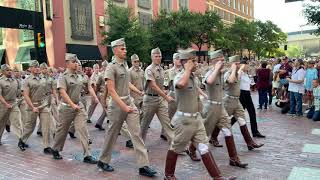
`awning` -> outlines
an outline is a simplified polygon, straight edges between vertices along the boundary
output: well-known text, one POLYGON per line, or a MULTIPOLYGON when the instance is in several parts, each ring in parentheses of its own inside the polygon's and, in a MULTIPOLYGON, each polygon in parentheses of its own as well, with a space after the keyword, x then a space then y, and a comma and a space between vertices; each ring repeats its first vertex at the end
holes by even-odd
POLYGON ((32 46, 21 46, 19 49, 16 57, 15 64, 28 64, 30 62, 31 58, 30 53, 30 49, 34 47, 32 46))
POLYGON ((98 46, 90 45, 85 45, 71 44, 67 44, 66 46, 67 48, 67 52, 70 53, 76 54, 79 60, 93 61, 98 60, 102 60, 101 54, 99 50, 98 46))

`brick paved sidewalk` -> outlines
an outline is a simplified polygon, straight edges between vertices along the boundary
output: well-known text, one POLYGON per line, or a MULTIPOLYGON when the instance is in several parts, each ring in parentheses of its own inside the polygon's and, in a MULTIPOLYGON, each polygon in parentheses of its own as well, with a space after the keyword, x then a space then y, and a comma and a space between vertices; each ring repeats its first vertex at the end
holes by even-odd
MULTIPOLYGON (((228 157, 223 138, 220 134, 219 138, 224 147, 218 148, 211 147, 214 156, 220 169, 224 175, 235 175, 241 180, 298 180, 302 179, 313 180, 320 179, 320 124, 304 118, 300 118, 281 115, 278 108, 274 106, 266 111, 257 111, 259 131, 268 137, 265 139, 255 139, 259 142, 266 144, 258 150, 248 151, 244 141, 239 131, 239 126, 236 124, 233 128, 237 148, 241 161, 249 163, 249 168, 244 169, 228 166, 228 157)), ((5 133, 2 140, 3 144, 0 148, 0 179, 41 179, 45 180, 50 179, 122 179, 128 180, 143 179, 149 179, 138 175, 138 167, 136 167, 134 151, 125 147, 125 139, 121 136, 119 136, 113 155, 112 165, 114 166, 116 172, 110 173, 100 171, 95 165, 88 165, 79 161, 82 157, 82 149, 79 140, 67 138, 66 144, 62 154, 64 159, 60 161, 53 160, 51 156, 42 154, 41 139, 34 133, 28 143, 31 147, 24 152, 20 151, 17 146, 17 140, 13 133, 5 133)), ((147 140, 146 145, 149 150, 149 157, 151 165, 159 172, 155 179, 163 179, 163 175, 166 152, 168 147, 167 143, 159 138, 160 132, 160 124, 156 119, 151 125, 147 140)), ((205 168, 201 162, 192 162, 188 156, 179 156, 176 171, 176 175, 178 179, 209 179, 208 175, 205 168)), ((101 147, 104 139, 105 133, 95 129, 94 124, 88 124, 93 143, 92 148, 93 155, 98 156, 101 147)), ((98 118, 100 109, 98 109, 93 118, 93 123, 98 118)), ((256 99, 256 94, 253 95, 254 99, 256 99)))

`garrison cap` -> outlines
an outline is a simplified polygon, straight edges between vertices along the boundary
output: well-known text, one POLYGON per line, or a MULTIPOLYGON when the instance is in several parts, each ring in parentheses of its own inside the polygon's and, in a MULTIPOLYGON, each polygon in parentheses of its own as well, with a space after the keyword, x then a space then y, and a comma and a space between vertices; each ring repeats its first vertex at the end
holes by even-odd
POLYGON ((207 59, 211 60, 217 58, 221 56, 223 56, 223 51, 221 50, 218 50, 214 51, 210 51, 208 54, 208 55, 209 58, 207 59))
POLYGON ((40 66, 41 69, 46 68, 48 68, 48 65, 45 63, 41 63, 40 66))
POLYGON ((151 55, 154 54, 160 54, 161 56, 161 51, 159 47, 156 48, 151 50, 151 55))
POLYGON ((39 66, 39 62, 36 60, 31 60, 31 61, 29 65, 30 67, 39 66))
POLYGON ((180 53, 174 53, 173 56, 173 61, 176 61, 174 60, 180 59, 179 54, 180 53))
POLYGON ((10 70, 10 66, 8 64, 4 64, 2 65, 1 66, 1 71, 3 71, 10 70))
POLYGON ((131 57, 131 61, 134 60, 139 59, 138 55, 137 54, 133 54, 131 57))
POLYGON ((190 49, 185 49, 177 51, 179 52, 179 58, 182 60, 187 60, 193 58, 195 55, 195 51, 193 49, 189 48, 190 49))
POLYGON ((229 61, 230 63, 239 62, 240 60, 240 56, 238 55, 233 56, 229 57, 229 61))
POLYGON ((66 53, 65 58, 66 61, 77 60, 78 59, 76 54, 68 53, 66 53))
POLYGON ((106 60, 102 62, 102 66, 105 67, 109 66, 108 65, 108 62, 106 60))
POLYGON ((111 47, 113 48, 117 46, 125 46, 125 39, 124 38, 120 38, 120 39, 115 40, 111 42, 111 47))

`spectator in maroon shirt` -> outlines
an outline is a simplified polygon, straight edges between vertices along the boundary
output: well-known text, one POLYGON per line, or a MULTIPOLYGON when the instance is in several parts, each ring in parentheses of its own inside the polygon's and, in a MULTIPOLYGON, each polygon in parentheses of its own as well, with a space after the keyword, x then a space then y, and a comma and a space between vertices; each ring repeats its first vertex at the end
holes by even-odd
POLYGON ((259 108, 257 109, 262 109, 263 104, 264 105, 264 109, 267 109, 268 102, 268 98, 267 94, 268 90, 270 87, 270 78, 271 70, 267 68, 267 62, 262 62, 261 64, 261 68, 257 69, 257 73, 256 71, 257 77, 257 82, 256 84, 259 96, 259 108))
POLYGON ((292 70, 292 66, 289 64, 289 60, 288 57, 285 57, 282 62, 282 64, 279 71, 280 85, 279 89, 280 87, 281 89, 284 84, 288 84, 288 80, 287 82, 286 78, 291 75, 292 70))

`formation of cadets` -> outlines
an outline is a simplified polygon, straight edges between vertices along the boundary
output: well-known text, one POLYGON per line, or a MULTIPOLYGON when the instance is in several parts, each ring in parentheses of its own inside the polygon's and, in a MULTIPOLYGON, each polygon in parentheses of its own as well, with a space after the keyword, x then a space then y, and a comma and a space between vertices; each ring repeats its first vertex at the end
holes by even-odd
POLYGON ((115 170, 111 165, 111 155, 119 133, 127 138, 126 147, 133 148, 135 153, 140 175, 152 177, 158 173, 149 166, 148 152, 144 142, 148 141, 147 132, 150 124, 156 114, 162 126, 161 137, 169 142, 165 166, 165 179, 170 180, 175 179, 175 169, 178 155, 186 152, 193 161, 202 161, 206 168, 210 177, 216 180, 229 179, 236 179, 236 177, 223 177, 210 150, 209 143, 216 147, 223 147, 216 138, 221 130, 224 136, 229 156, 229 165, 241 168, 245 168, 249 165, 241 161, 236 149, 231 127, 236 121, 240 126, 240 130, 249 150, 259 148, 264 145, 256 143, 251 136, 246 125, 244 110, 239 100, 240 92, 239 76, 242 72, 244 62, 240 61, 240 56, 229 57, 226 64, 222 50, 209 52, 208 57, 209 66, 201 69, 197 68, 195 52, 190 49, 180 50, 173 55, 173 67, 165 72, 161 65, 162 54, 158 47, 151 51, 152 64, 143 71, 140 66, 139 56, 135 54, 131 56, 132 67, 128 69, 125 42, 122 38, 112 42, 111 45, 114 55, 111 62, 103 61, 101 70, 98 65, 93 65, 94 72, 90 78, 83 73, 80 62, 75 54, 66 53, 66 71, 58 74, 55 69, 47 67, 46 63, 40 64, 34 59, 30 64, 30 74, 26 79, 21 79, 21 73, 5 64, 1 66, 2 76, 0 80, 0 141, 5 128, 11 125, 12 132, 17 136, 18 147, 23 151, 29 148, 28 139, 35 129, 38 117, 40 121, 38 132, 42 134, 43 153, 52 155, 55 160, 63 159, 60 153, 63 149, 68 134, 75 139, 75 131, 82 145, 84 157, 83 162, 91 164, 97 164, 98 168, 110 172, 115 170), (107 116, 109 125, 100 156, 98 160, 91 156, 90 144, 92 143, 87 126, 99 102, 103 106, 103 112, 94 127, 104 131, 103 124, 107 116), (86 95, 88 91, 91 97, 91 105, 87 104, 86 95), (168 91, 163 87, 167 81, 168 91))

